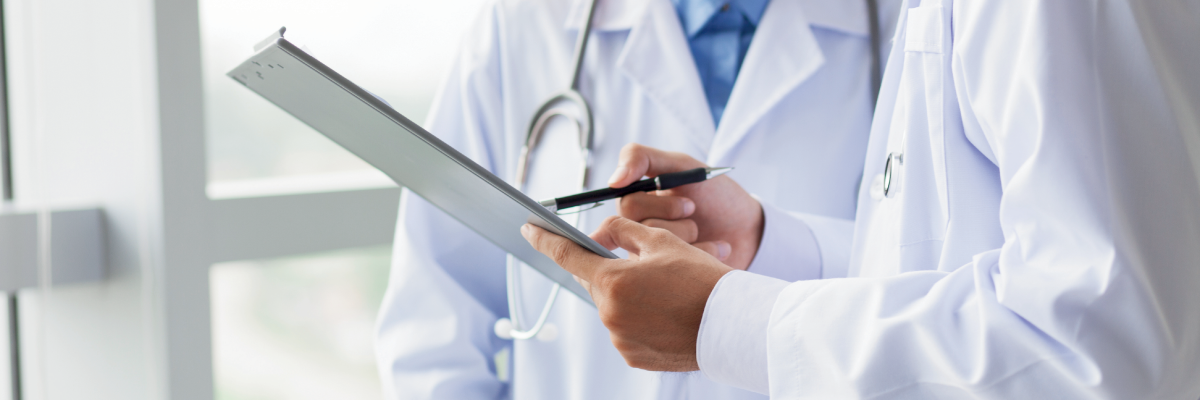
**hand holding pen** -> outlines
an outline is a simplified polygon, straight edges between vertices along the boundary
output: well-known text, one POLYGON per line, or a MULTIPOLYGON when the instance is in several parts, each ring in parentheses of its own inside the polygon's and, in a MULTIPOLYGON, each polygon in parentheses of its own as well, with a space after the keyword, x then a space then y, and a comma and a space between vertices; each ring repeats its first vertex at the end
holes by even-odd
POLYGON ((700 182, 723 175, 733 169, 728 167, 720 168, 701 167, 679 172, 667 173, 638 181, 624 187, 600 189, 563 197, 542 201, 541 205, 553 211, 557 211, 587 205, 597 204, 603 201, 623 197, 630 194, 666 190, 685 185, 700 182))
MULTIPOLYGON (((651 227, 665 229, 689 243, 710 253, 731 267, 746 270, 754 258, 762 237, 764 222, 762 206, 738 184, 727 176, 715 175, 701 182, 648 193, 640 191, 620 197, 617 210, 620 216, 651 227)), ((609 182, 610 188, 622 188, 633 185, 644 176, 654 178, 667 174, 707 167, 700 161, 682 153, 664 151, 637 144, 630 144, 623 148, 617 168, 609 182)), ((591 236, 610 249, 616 245, 604 239, 606 233, 599 231, 591 236)))

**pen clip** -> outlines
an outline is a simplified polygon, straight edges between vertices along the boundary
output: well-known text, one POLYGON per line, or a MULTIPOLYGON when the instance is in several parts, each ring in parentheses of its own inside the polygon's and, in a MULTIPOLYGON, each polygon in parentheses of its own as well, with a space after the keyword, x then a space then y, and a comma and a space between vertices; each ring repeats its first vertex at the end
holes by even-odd
POLYGON ((598 207, 604 204, 603 202, 598 202, 586 206, 574 207, 572 209, 562 210, 558 210, 554 211, 556 215, 564 215, 575 214, 590 210, 598 207))

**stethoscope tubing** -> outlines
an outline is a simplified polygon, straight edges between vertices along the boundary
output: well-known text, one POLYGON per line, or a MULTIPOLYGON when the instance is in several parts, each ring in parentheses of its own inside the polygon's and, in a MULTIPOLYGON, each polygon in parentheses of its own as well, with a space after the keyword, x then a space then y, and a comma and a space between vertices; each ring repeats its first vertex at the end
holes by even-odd
MULTIPOLYGON (((572 78, 569 88, 545 101, 534 114, 529 126, 526 139, 519 154, 519 161, 514 182, 518 189, 524 189, 533 155, 551 119, 557 116, 563 116, 574 120, 580 133, 578 138, 582 158, 580 187, 585 189, 588 176, 593 139, 594 126, 590 105, 580 92, 583 62, 589 39, 594 15, 598 0, 591 0, 583 26, 576 40, 572 78), (563 104, 573 104, 579 108, 578 118, 562 108, 563 104)), ((496 333, 502 337, 507 336, 520 341, 538 337, 547 326, 546 321, 561 289, 561 284, 554 284, 537 320, 529 329, 524 329, 520 298, 520 279, 519 266, 514 256, 508 255, 506 261, 506 286, 510 321, 497 321, 496 333)))

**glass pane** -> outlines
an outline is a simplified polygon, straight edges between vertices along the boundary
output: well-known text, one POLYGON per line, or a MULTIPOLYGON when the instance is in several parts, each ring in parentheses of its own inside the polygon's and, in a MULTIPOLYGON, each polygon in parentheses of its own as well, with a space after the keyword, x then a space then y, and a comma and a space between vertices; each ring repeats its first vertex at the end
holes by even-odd
POLYGON ((381 390, 374 361, 373 338, 374 320, 386 286, 390 256, 390 245, 268 260, 229 262, 214 265, 210 272, 215 386, 216 399, 360 399, 381 398, 381 390))
POLYGON ((252 54, 252 46, 282 26, 288 27, 287 37, 345 76, 389 102, 396 109, 416 122, 423 123, 438 84, 452 63, 460 39, 483 4, 483 0, 251 0, 200 0, 200 8, 207 137, 210 181, 251 180, 283 176, 369 170, 369 166, 277 108, 225 76, 226 72, 252 54))

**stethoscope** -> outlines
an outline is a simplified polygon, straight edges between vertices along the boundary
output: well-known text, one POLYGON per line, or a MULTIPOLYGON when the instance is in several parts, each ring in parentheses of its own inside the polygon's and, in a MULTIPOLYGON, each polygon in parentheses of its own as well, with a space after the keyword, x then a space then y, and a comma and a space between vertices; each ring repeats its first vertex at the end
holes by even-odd
MULTIPOLYGON (((534 153, 550 121, 556 117, 566 118, 574 122, 579 132, 578 143, 582 158, 580 167, 579 186, 581 191, 586 188, 593 138, 593 120, 590 105, 579 92, 582 65, 589 38, 597 0, 591 0, 583 26, 579 33, 575 49, 572 83, 568 89, 544 102, 534 114, 525 140, 519 154, 519 161, 513 181, 516 188, 524 191, 528 175, 528 171, 534 153)), ((557 337, 557 330, 555 326, 546 322, 561 289, 561 284, 553 284, 547 300, 534 324, 526 329, 520 299, 520 262, 510 253, 506 259, 506 280, 509 317, 497 321, 494 327, 495 334, 500 338, 525 340, 536 337, 540 340, 551 341, 557 337)), ((574 224, 578 225, 579 212, 568 215, 575 219, 574 224)))
MULTIPOLYGON (((582 64, 587 47, 597 0, 592 0, 587 9, 587 14, 576 42, 572 80, 569 88, 545 101, 534 114, 524 142, 519 154, 519 160, 513 181, 515 187, 524 191, 532 158, 548 124, 554 117, 563 117, 573 121, 579 131, 578 142, 582 158, 579 186, 581 191, 585 189, 590 165, 590 159, 593 142, 593 117, 589 103, 579 92, 582 64)), ((509 318, 501 318, 494 325, 495 334, 500 338, 525 340, 535 338, 544 341, 553 341, 557 336, 557 328, 547 320, 562 286, 554 283, 547 300, 535 322, 527 328, 522 313, 523 308, 520 301, 520 262, 510 254, 506 257, 506 281, 509 318)), ((874 85, 874 95, 877 100, 882 74, 882 65, 880 57, 880 39, 877 0, 866 0, 870 26, 871 46, 873 62, 872 77, 874 85)), ((578 226, 579 210, 563 217, 575 219, 574 224, 578 226)))

